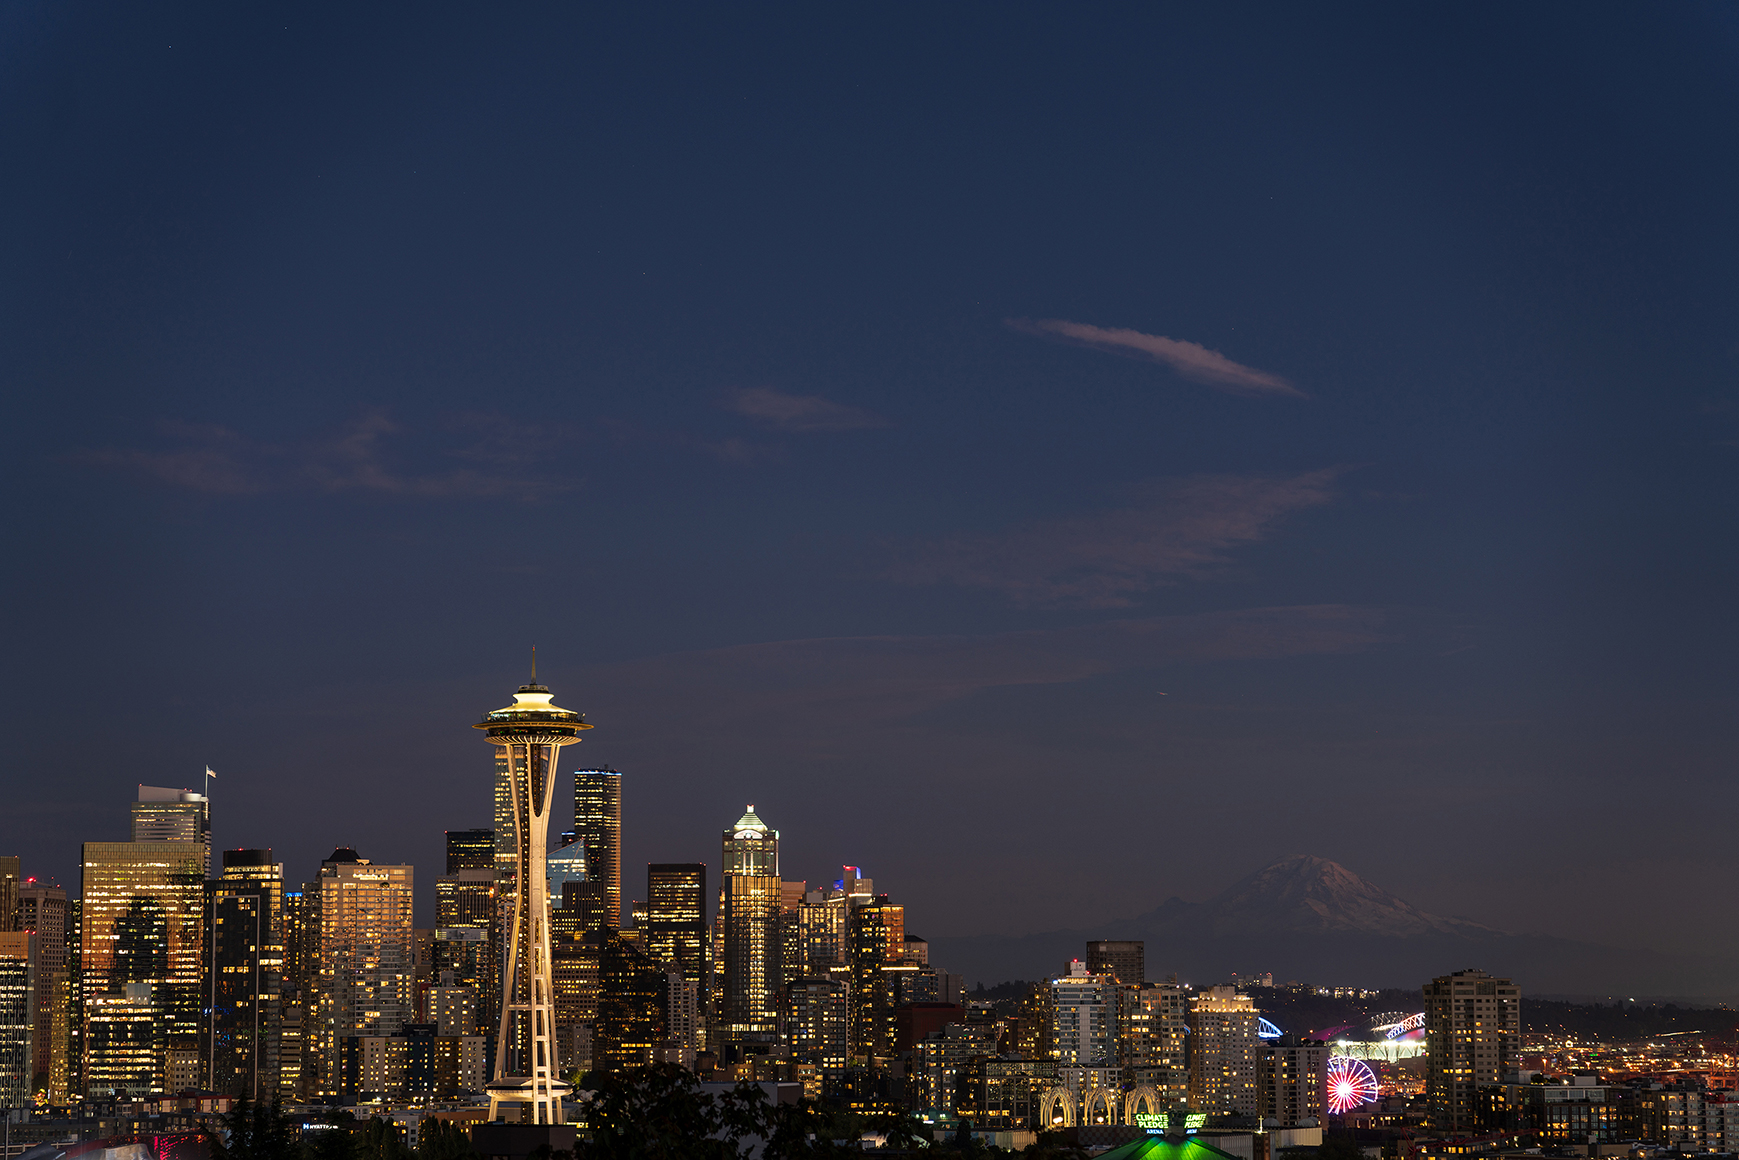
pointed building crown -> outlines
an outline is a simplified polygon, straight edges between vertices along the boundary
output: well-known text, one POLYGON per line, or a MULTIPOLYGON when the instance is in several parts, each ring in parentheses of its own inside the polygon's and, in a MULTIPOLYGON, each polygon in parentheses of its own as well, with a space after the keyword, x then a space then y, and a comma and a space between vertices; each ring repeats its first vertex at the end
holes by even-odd
POLYGON ((738 840, 757 840, 770 836, 775 839, 779 838, 777 831, 772 831, 755 813, 754 806, 749 804, 745 813, 733 826, 729 836, 738 840))

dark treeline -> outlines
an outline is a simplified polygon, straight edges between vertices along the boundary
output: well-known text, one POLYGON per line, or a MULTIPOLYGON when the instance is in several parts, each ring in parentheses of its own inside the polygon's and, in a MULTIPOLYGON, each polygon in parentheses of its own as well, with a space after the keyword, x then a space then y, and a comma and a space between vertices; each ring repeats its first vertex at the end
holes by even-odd
MULTIPOLYGON (((905 1115, 866 1115, 845 1109, 831 1109, 805 1099, 791 1105, 768 1102, 759 1086, 745 1084, 721 1093, 703 1091, 694 1073, 674 1065, 663 1064, 587 1077, 586 1127, 572 1157, 562 1152, 534 1160, 736 1160, 758 1144, 760 1160, 862 1156, 858 1141, 865 1132, 879 1133, 893 1151, 911 1151, 930 1143, 918 1122, 905 1115)), ((243 1103, 223 1118, 223 1129, 209 1138, 211 1160, 479 1160, 465 1127, 432 1119, 423 1119, 414 1151, 395 1125, 380 1119, 357 1120, 341 1112, 302 1130, 276 1107, 243 1103)), ((997 1152, 962 1136, 936 1150, 986 1157, 997 1152)), ((1055 1141, 1041 1140, 1040 1156, 1069 1160, 1081 1154, 1055 1141)))

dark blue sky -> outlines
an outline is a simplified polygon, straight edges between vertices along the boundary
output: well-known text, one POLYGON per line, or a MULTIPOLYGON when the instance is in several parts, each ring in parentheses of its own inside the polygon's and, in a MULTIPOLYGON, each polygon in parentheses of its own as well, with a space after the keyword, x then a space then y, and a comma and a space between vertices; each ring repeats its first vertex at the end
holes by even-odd
POLYGON ((1210 893, 1279 854, 1330 856, 1421 905, 1520 931, 1739 952, 1739 935, 1704 925, 1705 900, 1735 888, 1735 487, 1739 431, 1739 9, 1710 5, 661 7, 16 4, 0 9, 6 526, 5 846, 35 872, 75 879, 78 841, 122 837, 133 783, 186 784, 213 765, 219 843, 274 846, 301 878, 337 843, 437 874, 441 830, 488 823, 490 752, 467 727, 523 681, 533 643, 559 702, 591 716, 584 756, 626 771, 628 894, 648 860, 707 860, 746 801, 785 834, 786 876, 819 879, 860 863, 928 935, 1080 925, 1210 893))

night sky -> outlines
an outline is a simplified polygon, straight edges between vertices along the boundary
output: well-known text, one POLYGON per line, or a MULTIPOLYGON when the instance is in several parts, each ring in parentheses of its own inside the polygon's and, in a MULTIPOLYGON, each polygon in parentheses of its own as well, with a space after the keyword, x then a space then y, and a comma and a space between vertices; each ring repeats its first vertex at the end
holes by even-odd
POLYGON ((135 783, 193 786, 210 763, 219 846, 272 846, 299 881, 336 845, 416 866, 426 922, 445 829, 490 825, 491 750, 469 726, 537 672, 597 727, 564 756, 625 771, 625 895, 643 897, 646 861, 718 861, 719 834, 750 802, 783 836, 785 876, 830 880, 857 863, 927 937, 1082 926, 1213 893, 1279 855, 1330 857, 1422 907, 1528 933, 1739 954, 1739 929, 1708 918, 1739 885, 1735 817, 1739 414, 1739 8, 1729 5, 202 5, 17 2, 0 8, 7 756, 0 850, 76 888, 78 842, 124 838, 135 783))

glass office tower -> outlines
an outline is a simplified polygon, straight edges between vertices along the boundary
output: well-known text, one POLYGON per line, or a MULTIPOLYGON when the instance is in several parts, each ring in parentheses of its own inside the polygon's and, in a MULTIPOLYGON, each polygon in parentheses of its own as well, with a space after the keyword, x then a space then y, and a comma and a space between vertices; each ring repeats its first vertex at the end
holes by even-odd
POLYGON ((778 1036, 778 996, 783 985, 780 926, 783 891, 778 865, 778 832, 767 827, 750 805, 743 816, 723 834, 723 873, 720 898, 720 920, 723 936, 722 984, 719 998, 720 1030, 726 1039, 741 1042, 770 1041, 778 1036))
POLYGON ((609 924, 612 930, 620 927, 622 896, 621 859, 622 798, 621 775, 611 768, 576 770, 574 801, 574 835, 584 848, 588 880, 602 885, 609 924))
POLYGON ((197 1053, 201 1019, 201 980, 203 963, 206 845, 199 841, 85 842, 82 869, 81 994, 83 1009, 83 1081, 86 1094, 95 1097, 145 1095, 167 1090, 170 1052, 197 1053))
POLYGON ((706 865, 697 863, 679 864, 650 864, 648 868, 648 895, 645 949, 652 958, 675 968, 685 980, 702 984, 706 978, 707 928, 705 918, 706 865))
POLYGON ((270 1103, 277 1094, 281 1018, 280 997, 285 954, 283 866, 273 862, 271 849, 223 850, 221 876, 208 884, 209 905, 205 994, 206 1007, 201 1050, 208 1087, 217 1092, 270 1103))

